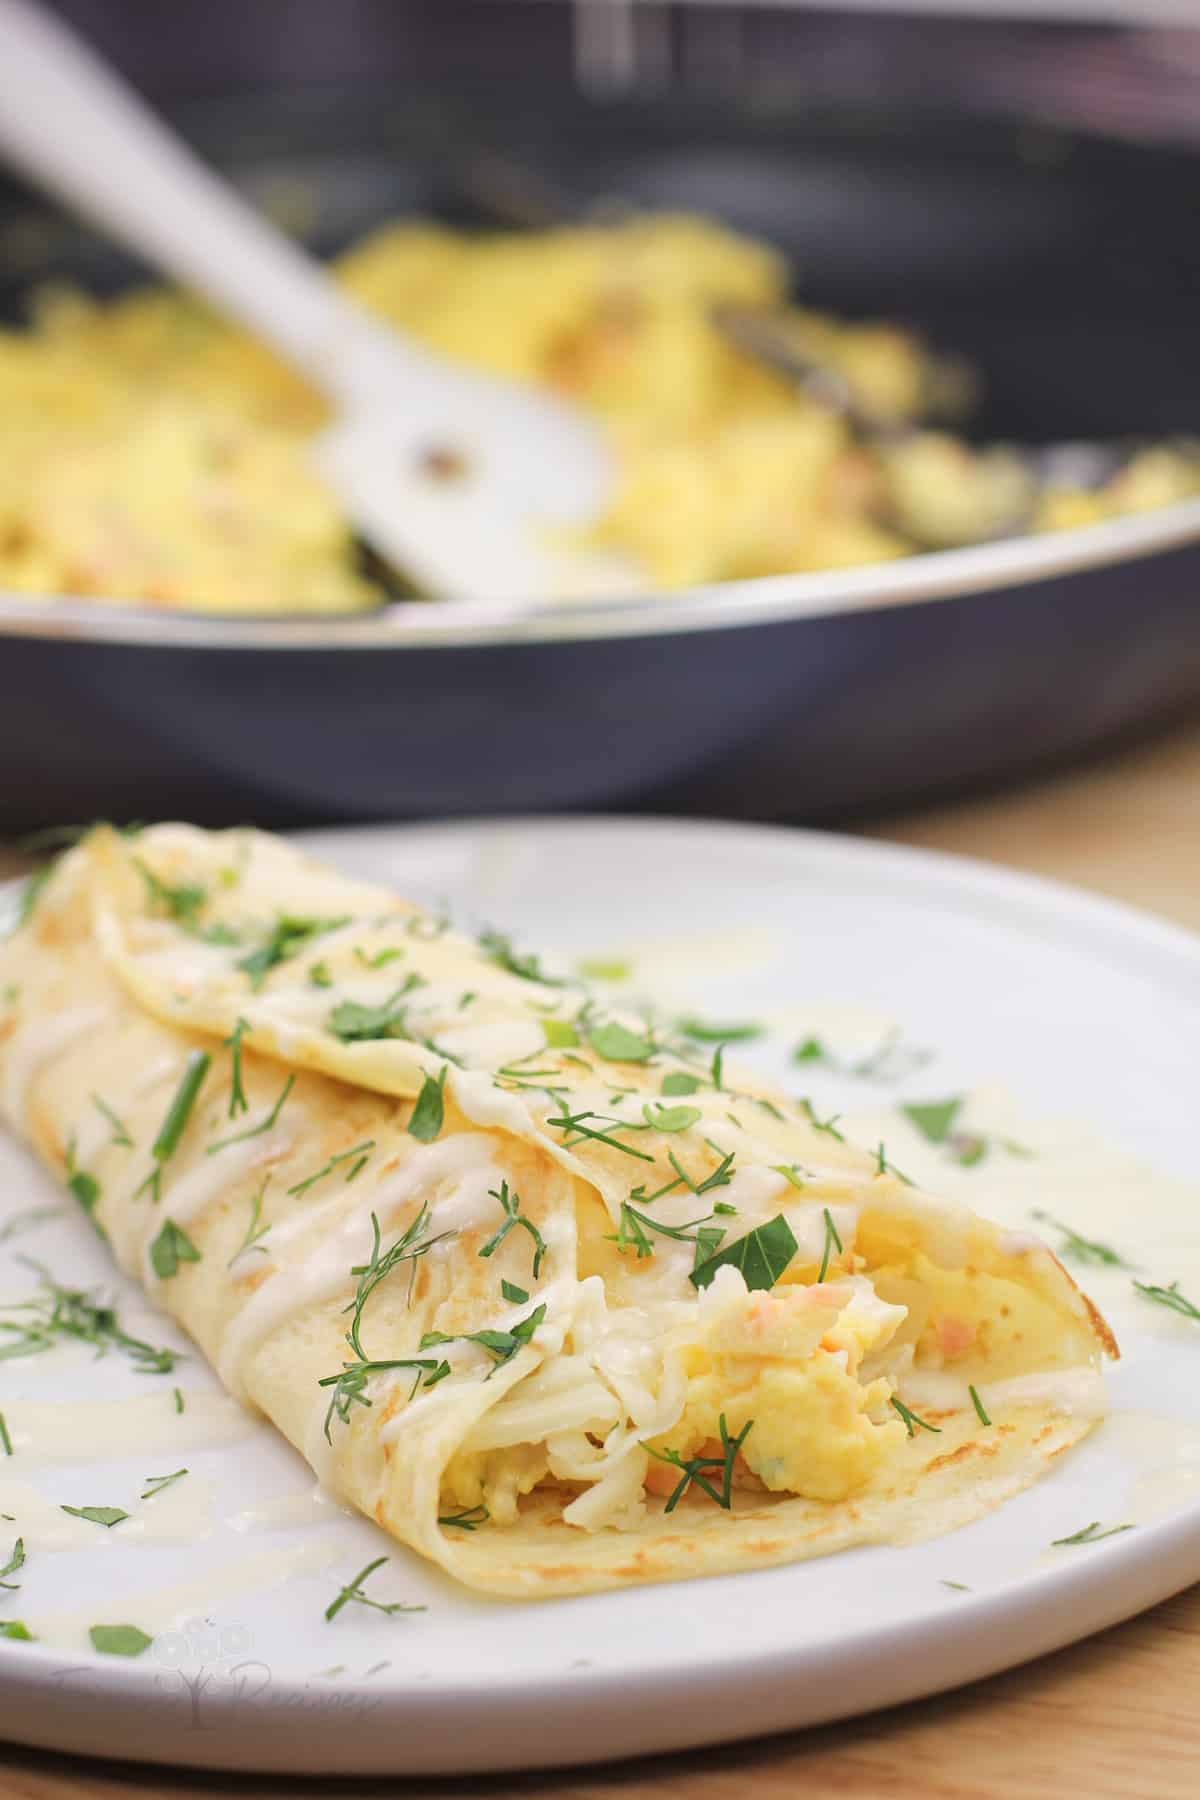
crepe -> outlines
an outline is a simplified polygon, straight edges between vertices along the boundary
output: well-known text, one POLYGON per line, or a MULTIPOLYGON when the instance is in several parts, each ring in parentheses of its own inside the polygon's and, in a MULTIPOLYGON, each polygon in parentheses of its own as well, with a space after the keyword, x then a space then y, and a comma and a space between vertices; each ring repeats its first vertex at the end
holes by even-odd
POLYGON ((608 1012, 584 989, 491 930, 472 938, 385 889, 344 878, 267 835, 170 825, 125 837, 101 827, 59 861, 0 954, 0 1106, 7 1121, 69 1185, 120 1261, 194 1337, 233 1394, 274 1421, 332 1491, 473 1589, 542 1597, 788 1561, 864 1542, 905 1542, 952 1529, 1033 1482, 1104 1413, 1101 1357, 1117 1352, 1106 1326, 1046 1247, 918 1190, 887 1162, 846 1142, 838 1125, 662 1024, 608 1012))

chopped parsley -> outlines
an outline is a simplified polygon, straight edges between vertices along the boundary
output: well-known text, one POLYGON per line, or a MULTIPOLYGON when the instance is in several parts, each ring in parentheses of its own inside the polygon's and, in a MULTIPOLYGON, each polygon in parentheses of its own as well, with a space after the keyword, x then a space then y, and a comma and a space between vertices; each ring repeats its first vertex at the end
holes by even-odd
POLYGON ((696 1288, 707 1288, 720 1268, 730 1266, 739 1270, 750 1290, 768 1290, 776 1284, 797 1251, 797 1242, 787 1220, 781 1214, 714 1252, 693 1270, 689 1279, 696 1288))
POLYGON ((150 903, 162 907, 166 914, 186 926, 194 926, 198 914, 207 902, 208 890, 197 883, 170 884, 165 882, 140 858, 134 857, 133 862, 145 882, 150 903))
POLYGON ((483 1258, 490 1258, 504 1241, 514 1227, 520 1227, 531 1237, 534 1247, 532 1270, 533 1280, 538 1278, 542 1262, 549 1249, 536 1224, 520 1211, 521 1204, 520 1195, 510 1188, 506 1180, 502 1180, 500 1190, 489 1190, 489 1197, 496 1199, 505 1215, 503 1222, 490 1239, 480 1248, 478 1255, 483 1258))
POLYGON ((643 1116, 650 1127, 661 1132, 674 1134, 688 1129, 703 1117, 699 1108, 688 1106, 665 1107, 645 1104, 643 1108, 643 1116))
POLYGON ((90 1174, 76 1167, 74 1157, 74 1140, 67 1148, 65 1174, 67 1187, 82 1208, 100 1229, 94 1216, 101 1192, 99 1182, 90 1174))
POLYGON ((437 1077, 425 1074, 422 1086, 406 1128, 408 1134, 422 1142, 431 1142, 439 1136, 444 1122, 444 1088, 448 1070, 444 1065, 437 1077))
POLYGON ((703 1085, 698 1077, 685 1071, 675 1071, 664 1076, 660 1090, 663 1095, 671 1097, 692 1094, 703 1085))
POLYGON ((175 1152, 211 1064, 211 1057, 208 1052, 196 1049, 189 1053, 181 1079, 151 1150, 154 1166, 135 1192, 135 1199, 149 1186, 155 1204, 161 1199, 161 1180, 163 1168, 175 1152))
MULTIPOLYGON (((672 1226, 657 1220, 626 1201, 621 1203, 619 1227, 617 1234, 607 1234, 608 1240, 616 1243, 620 1254, 632 1245, 639 1260, 653 1254, 653 1246, 646 1231, 678 1241, 689 1242, 697 1247, 696 1267, 700 1267, 715 1246, 725 1234, 719 1228, 707 1234, 702 1245, 699 1228, 706 1227, 713 1215, 709 1214, 679 1226, 672 1226)), ((696 1268, 691 1280, 696 1281, 696 1268)))
POLYGON ((885 1146, 881 1140, 873 1154, 876 1160, 876 1177, 883 1177, 890 1174, 900 1181, 904 1186, 914 1187, 915 1183, 887 1158, 885 1146))
POLYGON ((148 1253, 150 1262, 155 1274, 162 1280, 170 1279, 176 1275, 181 1263, 201 1261, 201 1253, 180 1226, 168 1217, 150 1245, 148 1253))
POLYGON ((417 1370, 417 1385, 421 1380, 421 1374, 425 1371, 425 1386, 431 1387, 450 1373, 449 1363, 433 1358, 402 1358, 398 1359, 378 1359, 344 1364, 340 1373, 318 1379, 318 1386, 333 1389, 324 1422, 324 1436, 332 1443, 331 1426, 335 1416, 344 1424, 348 1424, 352 1406, 357 1404, 369 1407, 373 1404, 366 1391, 368 1380, 373 1374, 403 1368, 417 1370))
POLYGON ((678 1020, 678 1028, 683 1035, 697 1042, 724 1044, 756 1040, 764 1035, 764 1027, 756 1022, 722 1023, 713 1023, 691 1016, 678 1020))
POLYGON ((5 1620, 0 1622, 0 1637, 9 1640, 30 1642, 34 1641, 33 1636, 23 1622, 16 1620, 5 1620))
POLYGON ((569 1020, 548 1017, 541 1020, 547 1048, 573 1048, 579 1045, 580 1039, 576 1026, 569 1020))
POLYGON ((329 970, 327 963, 322 959, 310 965, 308 972, 308 978, 310 985, 319 988, 330 988, 333 984, 333 977, 329 970))
POLYGON ((238 961, 236 966, 248 975, 252 989, 257 991, 272 968, 294 956, 315 937, 343 927, 351 922, 349 915, 325 919, 281 914, 262 945, 238 961))
POLYGON ((541 969, 539 956, 531 954, 522 955, 516 952, 510 937, 494 930, 488 929, 480 933, 477 941, 489 960, 508 972, 522 979, 548 986, 564 986, 560 979, 549 976, 541 969))
POLYGON ((501 1284, 501 1292, 503 1298, 513 1304, 523 1304, 529 1301, 529 1291, 502 1277, 501 1284))
POLYGON ((359 946, 355 946, 353 953, 356 960, 367 970, 377 970, 386 966, 390 963, 403 957, 405 953, 402 947, 385 946, 372 954, 368 954, 359 946))
POLYGON ((798 1164, 790 1165, 771 1165, 772 1171, 785 1177, 792 1187, 803 1192, 807 1179, 816 1179, 809 1170, 798 1164))
POLYGON ((11 1457, 14 1453, 12 1442, 4 1415, 0 1412, 0 1446, 7 1457, 11 1457))
POLYGON ((457 1341, 474 1343, 484 1349, 493 1359, 493 1366, 487 1378, 514 1358, 522 1348, 530 1342, 535 1332, 545 1319, 547 1308, 542 1302, 527 1317, 506 1330, 485 1329, 472 1333, 448 1335, 435 1330, 422 1335, 418 1348, 423 1349, 457 1341))
POLYGON ((382 1603, 368 1596, 363 1590, 363 1584, 379 1568, 388 1562, 389 1558, 385 1555, 375 1559, 363 1568, 351 1581, 341 1588, 338 1594, 325 1610, 324 1615, 326 1621, 332 1621, 347 1604, 354 1603, 361 1604, 390 1616, 402 1613, 422 1612, 428 1609, 421 1605, 408 1605, 400 1602, 382 1603))
POLYGON ((642 1445, 651 1457, 681 1471, 681 1478, 666 1503, 664 1510, 666 1514, 672 1513, 691 1486, 697 1487, 725 1510, 731 1510, 732 1480, 735 1460, 753 1425, 753 1420, 748 1421, 736 1438, 731 1438, 728 1432, 724 1413, 718 1418, 722 1450, 719 1456, 698 1456, 688 1459, 682 1458, 679 1452, 671 1449, 657 1450, 646 1444, 642 1445), (721 1486, 716 1488, 708 1478, 708 1474, 721 1470, 721 1486))
POLYGON ((5 1577, 17 1572, 23 1567, 26 1560, 24 1543, 22 1537, 17 1537, 14 1542, 13 1549, 7 1562, 0 1570, 0 1586, 10 1591, 19 1591, 20 1584, 7 1581, 5 1577))
POLYGON ((989 1428, 992 1422, 984 1406, 977 1389, 974 1385, 969 1385, 968 1390, 975 1411, 982 1425, 989 1428))
POLYGON ((333 1008, 328 1021, 328 1029, 343 1042, 371 1041, 406 1037, 404 998, 423 983, 415 973, 410 973, 403 984, 387 999, 377 1006, 355 1001, 343 1001, 333 1008))
MULTIPOLYGON (((573 1135, 578 1139, 587 1139, 602 1142, 631 1157, 651 1163, 655 1160, 651 1155, 623 1143, 611 1133, 588 1125, 587 1120, 594 1119, 601 1124, 608 1124, 620 1129, 642 1129, 627 1122, 586 1111, 575 1114, 568 1113, 565 1109, 561 1115, 548 1118, 545 1122, 549 1126, 573 1135)), ((564 1136, 564 1147, 573 1147, 564 1136)))
POLYGON ((837 1127, 841 1118, 840 1114, 831 1115, 828 1119, 822 1120, 818 1117, 810 1099, 802 1097, 799 1104, 812 1128, 817 1131, 829 1135, 840 1143, 845 1143, 845 1136, 837 1127))
POLYGON ((98 1653, 134 1657, 143 1653, 153 1641, 152 1637, 135 1626, 126 1624, 114 1625, 96 1624, 89 1629, 89 1636, 92 1646, 98 1653))
POLYGON ((617 1022, 610 1022, 592 1028, 588 1034, 588 1043, 593 1052, 603 1060, 630 1063, 646 1063, 655 1053, 656 1047, 649 1037, 635 1032, 617 1022))
POLYGON ((110 1529, 127 1519, 130 1515, 121 1508, 98 1506, 75 1507, 63 1504, 60 1509, 65 1513, 110 1529))
POLYGON ((899 1108, 928 1142, 938 1145, 945 1143, 964 1104, 963 1096, 955 1096, 942 1101, 906 1104, 899 1108))

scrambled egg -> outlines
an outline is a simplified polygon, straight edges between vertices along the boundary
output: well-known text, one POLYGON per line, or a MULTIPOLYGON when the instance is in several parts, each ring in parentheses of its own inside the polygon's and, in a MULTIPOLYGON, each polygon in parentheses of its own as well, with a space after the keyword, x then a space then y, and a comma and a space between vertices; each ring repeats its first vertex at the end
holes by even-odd
MULTIPOLYGON (((739 1454, 745 1469, 768 1489, 832 1502, 858 1491, 905 1437, 905 1428, 889 1407, 891 1383, 882 1377, 863 1382, 859 1372, 865 1354, 886 1344, 904 1317, 904 1308, 878 1300, 865 1278, 752 1292, 725 1307, 689 1355, 687 1401, 681 1418, 652 1449, 671 1449, 686 1459, 718 1447, 721 1417, 731 1438, 751 1425, 739 1454)), ((648 1486, 673 1488, 677 1478, 670 1466, 653 1465, 648 1486)))
MULTIPOLYGON (((1200 463, 1167 447, 1145 452, 1098 494, 1063 489, 1034 500, 1020 463, 1004 453, 975 454, 951 436, 922 429, 885 452, 858 441, 843 418, 736 349, 713 323, 713 307, 787 308, 787 268, 773 250, 696 217, 660 215, 534 234, 468 237, 422 222, 382 229, 338 262, 337 278, 370 309, 450 357, 565 392, 602 421, 618 454, 619 490, 594 536, 637 557, 661 587, 866 563, 983 536, 1030 512, 1037 527, 1063 528, 1200 492, 1200 463)), ((63 290, 39 295, 30 331, 0 331, 0 585, 34 594, 67 593, 217 611, 355 612, 386 597, 309 462, 305 443, 324 421, 323 401, 260 345, 183 294, 147 289, 106 304, 63 290)), ((926 419, 938 369, 914 336, 886 324, 852 325, 793 307, 785 315, 799 345, 839 375, 870 416, 903 427, 926 419)))

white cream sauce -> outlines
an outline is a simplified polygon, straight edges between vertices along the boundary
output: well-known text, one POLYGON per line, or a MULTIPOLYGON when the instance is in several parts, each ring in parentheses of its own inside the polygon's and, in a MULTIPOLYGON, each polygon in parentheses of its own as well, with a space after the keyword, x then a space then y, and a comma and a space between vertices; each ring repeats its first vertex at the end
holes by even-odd
POLYGON ((5 1398, 3 1409, 16 1460, 76 1460, 147 1452, 170 1458, 187 1449, 234 1442, 255 1430, 255 1419, 226 1394, 189 1390, 184 1393, 184 1411, 177 1412, 173 1393, 163 1376, 164 1388, 159 1392, 120 1399, 52 1402, 5 1398))
POLYGON ((23 1135, 25 1130, 25 1110, 31 1086, 45 1066, 103 1024, 109 1016, 107 1008, 100 1006, 89 1006, 34 1018, 19 1028, 10 1041, 6 1055, 7 1065, 4 1086, 4 1106, 6 1115, 23 1135))
POLYGON ((488 1136, 464 1134, 419 1146, 400 1169, 353 1203, 338 1223, 300 1262, 282 1267, 252 1294, 226 1330, 218 1365, 222 1381, 234 1394, 244 1394, 241 1376, 244 1363, 266 1336, 273 1334, 295 1313, 333 1297, 351 1284, 350 1269, 369 1258, 372 1236, 370 1221, 373 1212, 383 1226, 389 1215, 407 1201, 444 1183, 468 1183, 474 1194, 482 1171, 491 1166, 494 1144, 488 1136))
POLYGON ((218 1200, 243 1177, 254 1170, 266 1168, 290 1149, 294 1140, 291 1132, 277 1131, 230 1144, 212 1154, 205 1154, 184 1175, 168 1186, 170 1164, 165 1168, 161 1206, 146 1208, 141 1275, 145 1286, 152 1291, 161 1285, 150 1260, 150 1245, 167 1219, 183 1230, 218 1200))

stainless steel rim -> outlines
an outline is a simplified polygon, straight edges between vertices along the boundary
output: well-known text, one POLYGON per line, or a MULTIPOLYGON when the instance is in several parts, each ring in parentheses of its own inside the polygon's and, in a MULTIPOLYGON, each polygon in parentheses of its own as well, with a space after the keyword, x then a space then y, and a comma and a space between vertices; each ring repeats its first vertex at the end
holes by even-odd
POLYGON ((520 605, 401 602, 363 616, 238 616, 168 610, 65 596, 41 598, 0 591, 0 636, 54 641, 230 652, 260 650, 374 651, 407 648, 458 649, 509 644, 544 644, 677 634, 838 615, 960 598, 1137 560, 1200 541, 1200 497, 1138 515, 1067 531, 1007 540, 845 570, 775 576, 712 585, 628 601, 602 601, 529 610, 520 605))

